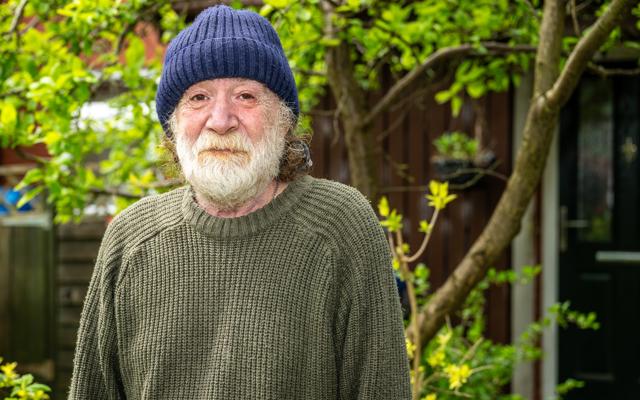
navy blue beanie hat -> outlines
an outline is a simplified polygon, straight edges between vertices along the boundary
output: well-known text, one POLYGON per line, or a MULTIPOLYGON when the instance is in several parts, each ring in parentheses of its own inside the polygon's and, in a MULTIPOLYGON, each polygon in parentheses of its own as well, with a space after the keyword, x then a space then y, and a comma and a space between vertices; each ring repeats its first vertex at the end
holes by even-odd
POLYGON ((295 81, 276 31, 267 20, 255 12, 244 10, 235 10, 223 4, 203 10, 196 18, 192 25, 180 32, 170 43, 166 51, 164 65, 156 96, 156 106, 158 117, 166 133, 170 136, 168 121, 183 94, 191 85, 204 80, 228 77, 238 77, 251 79, 263 83, 292 109, 297 118, 299 111, 298 94, 295 81))

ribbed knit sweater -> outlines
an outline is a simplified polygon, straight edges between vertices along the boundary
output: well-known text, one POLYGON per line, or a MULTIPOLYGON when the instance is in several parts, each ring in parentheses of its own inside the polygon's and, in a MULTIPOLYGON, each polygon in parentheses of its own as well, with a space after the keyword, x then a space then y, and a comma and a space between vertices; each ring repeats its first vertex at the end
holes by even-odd
POLYGON ((232 400, 411 399, 410 380, 399 298, 392 271, 390 250, 369 201, 354 188, 332 181, 305 176, 290 183, 283 192, 263 208, 238 218, 219 218, 206 213, 194 200, 193 190, 188 186, 142 199, 113 218, 104 235, 81 316, 69 398, 88 400, 111 399, 172 399, 232 400))

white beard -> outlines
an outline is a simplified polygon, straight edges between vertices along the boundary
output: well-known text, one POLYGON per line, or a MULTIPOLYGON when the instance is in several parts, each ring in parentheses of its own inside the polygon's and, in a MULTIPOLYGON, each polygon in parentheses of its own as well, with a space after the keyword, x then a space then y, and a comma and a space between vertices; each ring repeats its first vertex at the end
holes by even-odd
POLYGON ((234 210, 260 195, 274 179, 278 176, 281 156, 285 145, 285 140, 281 125, 276 123, 267 128, 261 141, 254 146, 247 136, 237 132, 232 132, 221 135, 207 131, 202 131, 195 143, 188 142, 181 133, 177 135, 176 149, 182 170, 186 180, 191 184, 195 191, 222 211, 234 210), (205 150, 212 149, 235 149, 236 153, 205 152, 205 150))

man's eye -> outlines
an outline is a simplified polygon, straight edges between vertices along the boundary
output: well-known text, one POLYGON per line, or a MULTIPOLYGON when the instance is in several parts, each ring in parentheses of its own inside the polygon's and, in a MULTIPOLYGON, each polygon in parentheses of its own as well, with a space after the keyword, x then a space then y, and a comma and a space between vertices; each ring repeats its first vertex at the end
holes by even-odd
POLYGON ((255 100, 256 98, 256 97, 249 93, 242 93, 238 96, 243 100, 255 100))
POLYGON ((207 98, 208 97, 203 94, 196 94, 189 99, 192 101, 197 101, 195 102, 205 101, 207 98))

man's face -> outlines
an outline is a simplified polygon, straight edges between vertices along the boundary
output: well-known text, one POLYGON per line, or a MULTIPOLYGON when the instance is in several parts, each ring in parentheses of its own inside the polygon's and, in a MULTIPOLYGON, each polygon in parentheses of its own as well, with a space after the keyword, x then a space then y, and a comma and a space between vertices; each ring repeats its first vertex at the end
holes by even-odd
POLYGON ((282 117, 282 105, 275 94, 258 82, 246 79, 232 78, 223 78, 196 83, 185 92, 176 110, 174 124, 178 156, 185 177, 198 192, 222 209, 233 209, 260 194, 278 174, 280 157, 284 147, 284 139, 288 126, 282 117))

